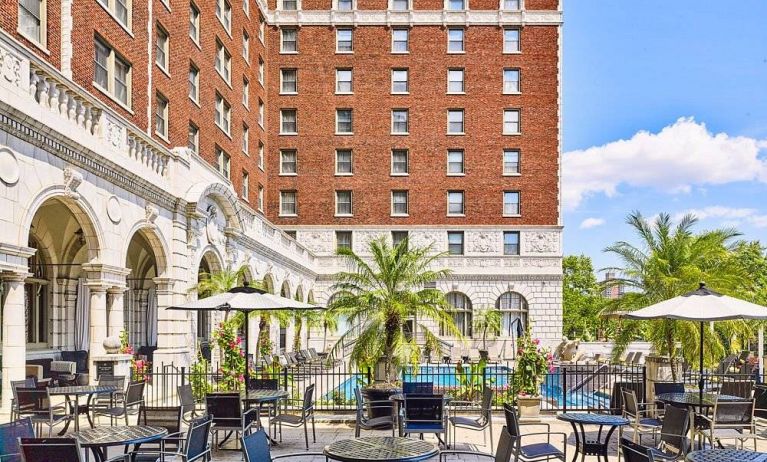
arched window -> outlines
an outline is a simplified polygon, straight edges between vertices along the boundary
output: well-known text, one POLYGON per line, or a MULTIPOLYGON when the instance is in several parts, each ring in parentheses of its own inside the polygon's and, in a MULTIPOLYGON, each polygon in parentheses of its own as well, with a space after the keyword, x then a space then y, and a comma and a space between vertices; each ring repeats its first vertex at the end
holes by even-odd
MULTIPOLYGON (((459 292, 451 292, 446 295, 447 302, 450 307, 450 312, 454 322, 458 330, 463 336, 472 337, 472 325, 473 321, 471 300, 464 294, 459 292)), ((449 333, 443 324, 440 328, 440 335, 449 335, 449 333)))
POLYGON ((501 335, 506 336, 517 336, 516 320, 519 319, 522 331, 526 330, 528 322, 528 304, 525 298, 520 294, 516 292, 505 292, 496 300, 496 308, 500 310, 502 314, 501 327, 501 335))

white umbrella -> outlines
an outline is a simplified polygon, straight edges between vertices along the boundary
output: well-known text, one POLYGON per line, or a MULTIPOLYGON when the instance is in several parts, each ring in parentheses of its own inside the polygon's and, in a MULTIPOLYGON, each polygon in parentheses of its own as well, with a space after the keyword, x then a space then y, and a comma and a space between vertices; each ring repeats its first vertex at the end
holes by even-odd
MULTIPOLYGON (((767 307, 752 303, 739 299, 714 292, 701 283, 697 290, 658 303, 638 310, 622 314, 623 318, 639 320, 660 319, 686 320, 700 322, 700 366, 701 376, 699 382, 699 390, 702 398, 704 383, 703 372, 703 344, 704 326, 706 322, 740 319, 767 319, 767 307)), ((762 346, 760 345, 759 356, 761 365, 762 346)))

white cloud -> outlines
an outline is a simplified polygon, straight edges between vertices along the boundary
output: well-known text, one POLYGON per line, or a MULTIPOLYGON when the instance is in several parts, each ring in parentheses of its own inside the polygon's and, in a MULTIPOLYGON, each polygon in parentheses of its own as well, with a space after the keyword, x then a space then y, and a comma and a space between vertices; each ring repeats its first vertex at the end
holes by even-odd
POLYGON ((758 228, 767 228, 767 215, 760 213, 757 209, 749 208, 735 208, 723 206, 709 206, 704 208, 690 209, 676 213, 673 218, 678 221, 684 215, 689 213, 694 214, 699 220, 720 219, 720 226, 731 226, 736 227, 745 224, 758 228))
POLYGON ((589 229, 597 227, 602 225, 606 222, 604 219, 591 217, 585 219, 580 223, 579 228, 582 229, 589 229))
POLYGON ((767 149, 767 141, 740 136, 734 137, 725 133, 713 134, 702 124, 691 118, 680 118, 674 123, 662 129, 659 133, 639 132, 627 140, 620 140, 582 150, 568 152, 563 155, 563 205, 568 209, 576 209, 584 199, 595 194, 603 194, 609 197, 616 195, 620 186, 649 187, 672 193, 686 193, 695 188, 741 181, 758 181, 767 182, 767 162, 759 156, 760 150, 767 149))

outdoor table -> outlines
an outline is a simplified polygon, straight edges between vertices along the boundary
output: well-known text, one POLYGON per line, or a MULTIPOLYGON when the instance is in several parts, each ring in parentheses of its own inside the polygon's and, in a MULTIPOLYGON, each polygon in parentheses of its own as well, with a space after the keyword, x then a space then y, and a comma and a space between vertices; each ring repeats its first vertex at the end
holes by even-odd
POLYGON ((666 393, 660 394, 655 397, 656 401, 687 407, 690 411, 690 423, 689 427, 690 437, 690 441, 694 442, 695 418, 695 414, 704 414, 707 409, 713 407, 717 400, 729 402, 738 401, 744 401, 745 399, 741 397, 730 395, 719 395, 704 393, 701 401, 700 392, 694 392, 672 393, 666 393))
MULTIPOLYGON (((258 414, 258 421, 259 427, 263 428, 260 419, 261 406, 264 404, 275 403, 281 400, 289 397, 289 392, 286 390, 258 389, 252 389, 243 394, 243 398, 247 408, 251 403, 259 405, 258 414)), ((267 433, 268 434, 271 423, 268 418, 267 433)), ((274 445, 276 442, 269 435, 269 438, 274 445)))
POLYGON ((767 453, 743 450, 731 449, 709 449, 690 452, 686 457, 685 461, 692 462, 767 462, 767 453))
MULTIPOLYGON (((398 430, 398 434, 400 437, 404 436, 401 426, 401 421, 400 416, 404 403, 405 397, 404 393, 397 393, 390 395, 389 400, 395 402, 395 411, 394 413, 395 425, 398 430)), ((453 399, 450 395, 443 395, 443 413, 448 413, 448 405, 453 399)), ((446 428, 445 436, 447 440, 448 433, 446 428)), ((437 436, 438 440, 442 442, 438 434, 437 436)), ((446 441, 445 446, 449 446, 446 441)), ((447 419, 447 415, 444 417, 447 419)))
POLYGON ((327 458, 344 462, 382 462, 386 461, 397 462, 415 462, 428 459, 439 454, 437 447, 432 443, 426 441, 400 437, 364 437, 359 438, 336 441, 325 447, 323 452, 327 458))
MULTIPOLYGON (((97 394, 104 394, 109 393, 110 395, 118 391, 116 386, 100 386, 76 386, 54 387, 49 388, 49 394, 52 396, 64 396, 68 402, 70 397, 74 397, 74 406, 73 411, 74 429, 75 433, 79 431, 79 420, 80 406, 79 402, 80 396, 88 396, 86 406, 89 406, 93 396, 97 394)), ((90 415, 86 411, 86 416, 91 427, 94 428, 90 415)), ((68 427, 68 422, 67 424, 60 434, 64 434, 68 427)))
POLYGON ((629 424, 629 420, 620 416, 605 414, 577 413, 564 413, 557 416, 557 419, 570 423, 573 429, 576 441, 576 450, 573 458, 573 462, 577 460, 579 453, 582 457, 591 456, 603 457, 606 462, 608 459, 608 449, 611 436, 615 429, 619 428, 619 435, 623 433, 621 427, 629 424), (595 441, 587 439, 584 425, 591 425, 600 427, 595 441), (603 441, 602 439, 603 427, 610 427, 603 441))
POLYGON ((83 448, 90 448, 95 457, 96 462, 101 462, 107 460, 107 448, 113 446, 123 446, 134 445, 134 450, 138 449, 142 443, 154 441, 162 438, 168 434, 168 430, 162 427, 148 426, 101 426, 96 428, 88 429, 72 434, 83 448))

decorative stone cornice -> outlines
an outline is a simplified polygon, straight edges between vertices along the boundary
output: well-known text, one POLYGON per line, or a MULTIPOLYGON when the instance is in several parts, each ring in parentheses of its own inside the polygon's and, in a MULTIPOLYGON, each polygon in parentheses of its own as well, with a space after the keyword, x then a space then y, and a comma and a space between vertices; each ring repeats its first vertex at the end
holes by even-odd
MULTIPOLYGON (((557 282, 562 281, 562 275, 526 275, 504 274, 452 274, 440 281, 444 282, 453 281, 469 281, 492 282, 516 281, 521 282, 557 282)), ((334 281, 334 274, 321 274, 317 276, 317 281, 334 281)))
POLYGON ((563 22, 563 16, 561 11, 525 11, 475 10, 458 11, 436 10, 418 10, 402 11, 380 10, 359 10, 349 11, 327 10, 301 10, 295 11, 273 10, 266 13, 267 21, 271 26, 333 26, 337 25, 368 26, 406 26, 435 25, 445 27, 453 25, 460 26, 482 25, 509 26, 522 26, 526 25, 547 26, 560 26, 563 22))

